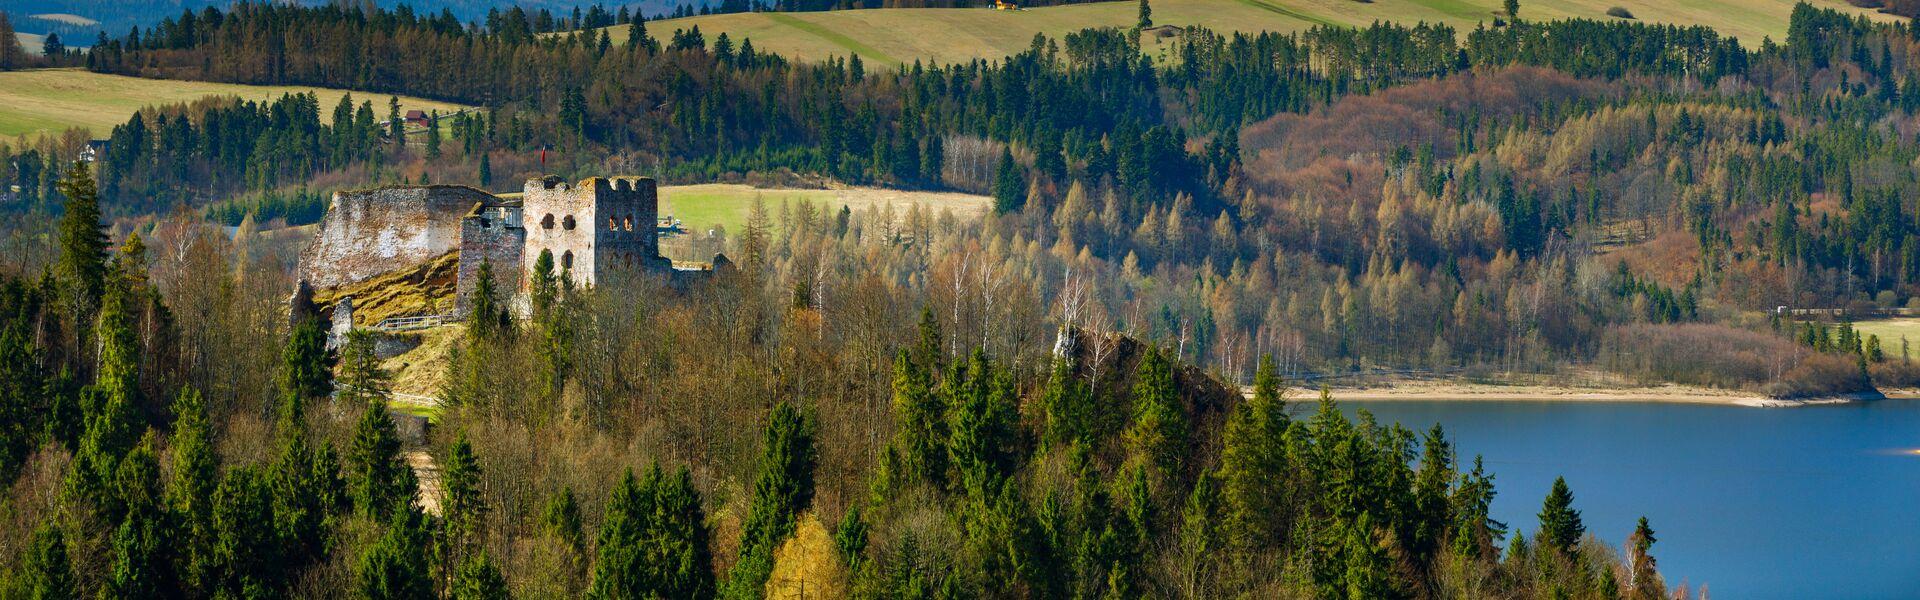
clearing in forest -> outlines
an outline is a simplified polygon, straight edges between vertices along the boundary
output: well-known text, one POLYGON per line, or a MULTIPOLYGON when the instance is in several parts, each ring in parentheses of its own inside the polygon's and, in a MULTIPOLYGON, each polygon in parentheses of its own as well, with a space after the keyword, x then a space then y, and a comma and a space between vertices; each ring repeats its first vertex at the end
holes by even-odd
POLYGON ((670 216, 681 221, 688 232, 703 232, 718 225, 731 235, 736 235, 743 230, 756 197, 764 201, 773 226, 777 227, 781 204, 798 200, 810 201, 825 214, 832 214, 844 206, 856 213, 891 206, 897 216, 904 218, 911 206, 918 205, 937 217, 942 211, 951 211, 957 218, 970 219, 983 215, 991 205, 991 199, 985 196, 953 192, 908 191, 878 188, 854 187, 835 189, 767 189, 735 184, 704 184, 660 187, 660 213, 663 218, 670 216))

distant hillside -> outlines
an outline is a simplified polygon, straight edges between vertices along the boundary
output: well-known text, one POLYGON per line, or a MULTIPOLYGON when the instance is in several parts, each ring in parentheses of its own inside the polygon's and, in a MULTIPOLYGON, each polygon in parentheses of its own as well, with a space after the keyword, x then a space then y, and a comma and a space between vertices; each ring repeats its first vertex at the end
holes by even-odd
MULTIPOLYGON (((735 13, 649 22, 650 34, 664 40, 675 30, 698 26, 710 42, 723 32, 736 42, 751 38, 756 48, 810 61, 856 51, 864 60, 886 64, 910 63, 917 59, 944 62, 1003 57, 1027 48, 1036 33, 1055 38, 1089 27, 1130 27, 1136 23, 1137 3, 1130 0, 1003 11, 984 9, 878 9, 796 13, 735 13)), ((1151 0, 1155 25, 1200 25, 1218 31, 1300 31, 1318 24, 1361 26, 1377 21, 1414 22, 1446 22, 1463 31, 1494 19, 1502 0, 1380 0, 1372 3, 1343 0, 1151 0)), ((1609 8, 1620 6, 1642 21, 1688 25, 1705 24, 1756 48, 1764 36, 1783 40, 1794 0, 1523 0, 1521 16, 1528 19, 1608 18, 1609 8)), ((1810 0, 1816 5, 1887 20, 1898 19, 1837 0, 1810 0)), ((610 33, 615 40, 624 39, 625 28, 610 33)))
MULTIPOLYGON (((0 142, 41 133, 57 133, 71 127, 89 128, 96 137, 103 137, 116 125, 122 124, 143 107, 191 101, 210 96, 231 95, 257 101, 277 98, 288 93, 318 91, 321 106, 330 108, 337 103, 342 92, 338 90, 284 86, 262 86, 167 80, 150 80, 72 70, 0 71, 0 142)), ((402 97, 403 107, 451 112, 463 108, 459 105, 402 97)), ((384 110, 387 95, 363 95, 384 110)))
MULTIPOLYGON (((83 34, 72 42, 89 43, 101 28, 113 36, 125 35, 133 25, 146 29, 166 18, 176 18, 185 10, 199 11, 210 6, 226 10, 235 0, 0 0, 0 11, 14 16, 14 24, 23 32, 39 34, 57 30, 64 38, 74 34, 83 34), (32 15, 46 15, 60 17, 55 19, 28 18, 32 15)), ((482 21, 490 9, 519 6, 532 11, 547 9, 558 15, 569 13, 576 7, 585 8, 597 4, 616 10, 622 5, 642 10, 647 14, 663 14, 684 3, 670 0, 377 0, 376 4, 384 8, 393 8, 404 4, 417 12, 436 13, 450 9, 462 22, 482 21)), ((297 0, 302 5, 322 5, 325 0, 297 0)))

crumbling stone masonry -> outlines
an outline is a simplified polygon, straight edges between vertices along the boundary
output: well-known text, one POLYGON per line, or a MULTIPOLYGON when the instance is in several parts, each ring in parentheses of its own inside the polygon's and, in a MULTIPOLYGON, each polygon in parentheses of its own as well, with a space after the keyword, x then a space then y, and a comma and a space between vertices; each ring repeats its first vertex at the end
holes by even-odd
MULTIPOLYGON (((567 274, 575 286, 592 287, 625 277, 651 273, 670 276, 680 274, 659 252, 657 233, 658 196, 654 179, 633 177, 589 178, 572 184, 556 177, 527 180, 520 198, 504 198, 463 186, 408 186, 336 193, 315 237, 301 256, 299 278, 317 289, 339 288, 427 261, 455 250, 459 252, 455 315, 463 318, 470 306, 482 261, 490 263, 497 288, 511 305, 517 303, 529 286, 533 267, 542 251, 552 252, 557 270, 567 274)), ((728 264, 723 257, 716 257, 715 265, 728 264)))

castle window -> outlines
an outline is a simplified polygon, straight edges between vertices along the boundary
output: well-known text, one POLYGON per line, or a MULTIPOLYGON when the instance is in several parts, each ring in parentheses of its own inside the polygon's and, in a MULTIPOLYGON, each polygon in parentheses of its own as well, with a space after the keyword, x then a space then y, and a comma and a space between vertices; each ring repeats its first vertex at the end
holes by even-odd
POLYGON ((569 250, 564 253, 562 257, 562 269, 571 269, 573 265, 573 253, 569 250))
POLYGON ((490 228, 491 224, 490 220, 484 218, 480 218, 478 222, 481 228, 490 228))
POLYGON ((616 217, 609 217, 608 228, 610 230, 618 230, 619 226, 616 217))
POLYGON ((542 218, 541 223, 543 229, 552 229, 554 226, 555 220, 552 214, 549 213, 542 218))
POLYGON ((576 226, 576 221, 572 215, 567 215, 563 221, 563 226, 565 230, 573 230, 576 226))
POLYGON ((625 218, 624 227, 626 231, 634 231, 634 226, 633 219, 630 215, 625 218))

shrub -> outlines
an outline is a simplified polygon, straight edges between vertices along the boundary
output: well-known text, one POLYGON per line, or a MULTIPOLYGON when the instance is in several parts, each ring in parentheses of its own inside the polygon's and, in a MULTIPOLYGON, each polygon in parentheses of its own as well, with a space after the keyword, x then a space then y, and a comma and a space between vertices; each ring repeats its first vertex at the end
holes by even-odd
POLYGON ((1635 17, 1632 12, 1625 8, 1620 6, 1614 6, 1606 10, 1606 15, 1613 17, 1630 20, 1635 19, 1635 17))

